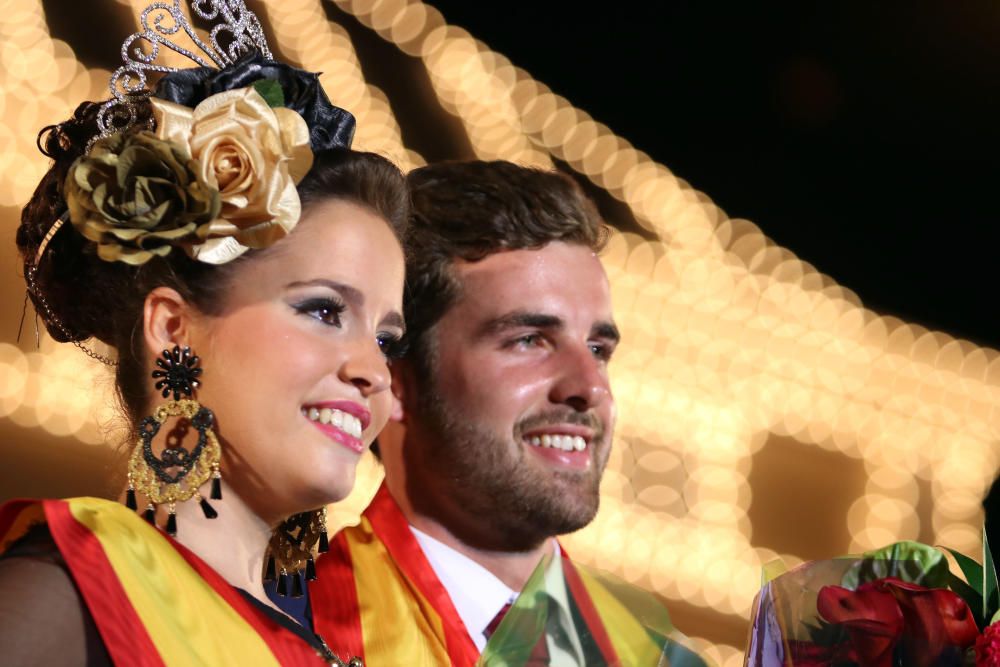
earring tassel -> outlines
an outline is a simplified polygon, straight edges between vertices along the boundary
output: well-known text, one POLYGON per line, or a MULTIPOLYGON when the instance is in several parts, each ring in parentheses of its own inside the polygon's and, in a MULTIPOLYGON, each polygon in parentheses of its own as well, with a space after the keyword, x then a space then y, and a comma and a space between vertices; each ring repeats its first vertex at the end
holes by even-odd
POLYGON ((210 498, 213 500, 222 500, 221 481, 221 477, 216 476, 212 478, 210 498))
POLYGON ((172 512, 168 514, 168 517, 165 530, 171 537, 176 536, 177 532, 177 527, 176 514, 172 512))
POLYGON ((145 510, 143 516, 146 521, 151 525, 155 525, 155 507, 150 503, 145 510))
POLYGON ((218 516, 217 512, 209 503, 205 498, 201 498, 200 505, 204 515, 207 519, 214 519, 218 516))
POLYGON ((284 570, 278 578, 277 589, 277 593, 282 596, 288 596, 289 575, 284 570))
POLYGON ((292 591, 291 598, 301 598, 303 595, 303 591, 302 578, 299 573, 291 574, 292 580, 292 591))
POLYGON ((315 564, 313 558, 310 557, 307 561, 306 566, 306 581, 313 581, 317 579, 315 564))
POLYGON ((268 558, 264 576, 264 581, 268 582, 275 581, 276 577, 276 566, 275 559, 269 556, 268 558))
POLYGON ((328 536, 325 529, 320 532, 318 548, 317 549, 319 553, 327 553, 329 550, 329 545, 328 536))
POLYGON ((126 496, 126 501, 125 503, 127 508, 133 511, 137 511, 137 501, 135 491, 133 488, 128 488, 126 496))

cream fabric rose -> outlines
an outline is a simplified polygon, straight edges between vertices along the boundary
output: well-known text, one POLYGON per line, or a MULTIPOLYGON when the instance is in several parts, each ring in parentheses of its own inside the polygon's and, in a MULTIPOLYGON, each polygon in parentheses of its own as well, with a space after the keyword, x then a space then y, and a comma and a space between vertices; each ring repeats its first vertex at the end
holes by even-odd
POLYGON ((198 235, 204 242, 193 247, 190 252, 197 260, 218 264, 225 263, 251 248, 267 247, 288 233, 297 223, 302 211, 296 187, 309 170, 313 161, 308 126, 301 116, 287 108, 272 108, 254 88, 247 87, 210 96, 193 109, 155 98, 150 98, 157 127, 157 136, 175 143, 187 151, 198 164, 200 181, 219 190, 222 205, 220 215, 210 223, 199 228, 198 235))

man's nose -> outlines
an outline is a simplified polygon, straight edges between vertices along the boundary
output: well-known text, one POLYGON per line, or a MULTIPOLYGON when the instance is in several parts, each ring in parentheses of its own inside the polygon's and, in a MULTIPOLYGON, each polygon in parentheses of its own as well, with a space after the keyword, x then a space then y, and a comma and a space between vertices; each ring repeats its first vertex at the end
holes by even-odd
POLYGON ((606 369, 606 364, 595 356, 588 344, 571 350, 564 349, 558 360, 558 377, 552 388, 551 397, 552 402, 568 405, 577 411, 583 412, 593 408, 610 399, 611 392, 606 369))

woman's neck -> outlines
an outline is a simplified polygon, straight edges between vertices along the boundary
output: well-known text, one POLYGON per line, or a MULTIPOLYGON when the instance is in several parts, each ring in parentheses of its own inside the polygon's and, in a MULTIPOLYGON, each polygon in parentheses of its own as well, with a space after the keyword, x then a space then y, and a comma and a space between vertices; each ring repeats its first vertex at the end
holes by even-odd
POLYGON ((214 519, 206 519, 198 503, 193 500, 177 504, 177 541, 192 551, 216 571, 231 585, 243 589, 266 604, 274 606, 264 593, 263 582, 264 557, 273 528, 252 510, 223 479, 222 487, 223 499, 210 501, 218 516, 214 519))

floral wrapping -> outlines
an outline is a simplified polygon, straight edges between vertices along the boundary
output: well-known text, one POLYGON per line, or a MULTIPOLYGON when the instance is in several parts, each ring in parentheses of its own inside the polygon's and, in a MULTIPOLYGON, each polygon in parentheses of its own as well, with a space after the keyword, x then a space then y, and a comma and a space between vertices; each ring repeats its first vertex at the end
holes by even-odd
POLYGON ((481 667, 526 667, 534 665, 594 665, 628 667, 707 667, 709 663, 686 645, 689 641, 675 629, 661 600, 651 593, 623 581, 607 573, 580 565, 567 559, 546 557, 536 569, 512 606, 489 639, 476 666, 481 667), (556 655, 555 645, 564 642, 564 648, 556 655))
POLYGON ((979 628, 988 624, 976 608, 976 590, 950 572, 944 555, 933 547, 905 541, 863 556, 808 562, 765 583, 756 599, 745 660, 745 667, 936 667, 999 664, 985 659, 992 627, 982 636, 979 628), (971 605, 956 590, 969 595, 971 605))

